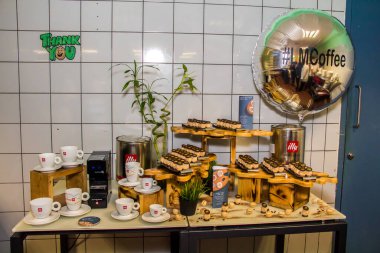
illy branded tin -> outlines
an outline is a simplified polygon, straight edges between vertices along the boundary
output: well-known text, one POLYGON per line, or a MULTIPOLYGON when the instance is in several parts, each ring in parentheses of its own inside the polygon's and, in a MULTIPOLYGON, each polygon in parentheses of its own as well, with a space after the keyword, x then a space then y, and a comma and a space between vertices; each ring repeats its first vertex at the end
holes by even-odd
POLYGON ((272 125, 271 129, 274 135, 271 138, 271 150, 272 156, 278 160, 286 163, 299 161, 302 162, 304 161, 305 134, 305 127, 297 125, 289 124, 283 124, 279 125, 272 125))
POLYGON ((116 152, 116 178, 120 179, 125 177, 125 162, 131 162, 135 161, 140 163, 142 168, 146 169, 151 167, 151 138, 146 136, 141 137, 128 135, 123 135, 116 138, 117 143, 116 152))

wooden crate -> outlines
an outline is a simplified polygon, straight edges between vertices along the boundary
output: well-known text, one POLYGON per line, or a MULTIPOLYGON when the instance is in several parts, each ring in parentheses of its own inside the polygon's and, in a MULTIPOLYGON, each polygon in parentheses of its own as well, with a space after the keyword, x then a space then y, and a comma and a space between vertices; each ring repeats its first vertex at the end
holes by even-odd
POLYGON ((150 211, 149 206, 152 204, 159 204, 164 205, 164 191, 162 190, 152 194, 142 194, 137 192, 132 188, 121 186, 119 186, 118 191, 118 197, 121 198, 127 198, 125 197, 131 198, 139 202, 140 206, 140 214, 142 214, 150 211))
POLYGON ((272 206, 284 209, 292 209, 293 211, 305 205, 309 202, 310 194, 310 187, 304 187, 296 184, 288 183, 281 184, 269 184, 269 204, 272 206))
POLYGON ((43 197, 48 197, 52 198, 56 201, 60 202, 62 205, 66 205, 64 193, 56 195, 54 193, 54 180, 60 178, 65 177, 66 183, 66 188, 81 188, 83 192, 87 192, 87 173, 86 166, 79 166, 77 167, 60 169, 52 172, 45 172, 31 171, 30 174, 31 200, 32 199, 43 197))

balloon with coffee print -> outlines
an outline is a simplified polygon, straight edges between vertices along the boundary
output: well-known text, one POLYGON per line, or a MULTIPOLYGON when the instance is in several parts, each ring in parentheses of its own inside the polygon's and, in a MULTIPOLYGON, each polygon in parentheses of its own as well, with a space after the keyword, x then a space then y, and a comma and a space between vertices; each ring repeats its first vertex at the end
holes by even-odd
POLYGON ((343 24, 337 19, 322 11, 305 9, 300 9, 287 12, 279 17, 262 33, 257 42, 253 55, 252 62, 253 76, 256 87, 267 101, 280 111, 294 115, 298 115, 300 122, 307 115, 319 112, 336 102, 345 93, 354 69, 354 50, 348 34, 343 24))

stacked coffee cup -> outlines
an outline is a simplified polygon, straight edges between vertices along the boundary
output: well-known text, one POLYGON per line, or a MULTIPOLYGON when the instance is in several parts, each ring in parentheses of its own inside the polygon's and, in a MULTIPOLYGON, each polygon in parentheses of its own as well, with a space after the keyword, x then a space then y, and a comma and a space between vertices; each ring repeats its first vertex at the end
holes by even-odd
POLYGON ((60 149, 60 156, 54 153, 42 153, 38 155, 39 159, 39 165, 34 168, 34 170, 42 172, 49 172, 57 170, 63 166, 64 168, 75 167, 83 163, 83 158, 84 152, 76 146, 62 146, 60 149))

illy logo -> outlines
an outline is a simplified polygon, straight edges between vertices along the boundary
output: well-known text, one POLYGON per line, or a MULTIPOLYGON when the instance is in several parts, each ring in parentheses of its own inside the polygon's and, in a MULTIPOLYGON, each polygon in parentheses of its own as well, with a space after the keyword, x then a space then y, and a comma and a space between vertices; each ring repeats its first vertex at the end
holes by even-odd
POLYGON ((288 141, 287 144, 287 152, 290 153, 297 153, 298 151, 299 144, 298 141, 288 141))
POLYGON ((158 214, 158 211, 156 210, 155 209, 154 214, 158 214))
POLYGON ((38 208, 38 212, 42 212, 42 208, 38 208))
POLYGON ((127 209, 127 206, 123 206, 123 209, 127 209))
POLYGON ((126 164, 128 162, 137 162, 137 154, 126 154, 125 156, 125 160, 126 164))
POLYGON ((44 158, 42 158, 42 162, 45 162, 47 160, 44 158))
POLYGON ((149 183, 145 183, 145 186, 149 186, 149 183))
POLYGON ((68 154, 64 151, 63 154, 65 156, 68 154))

